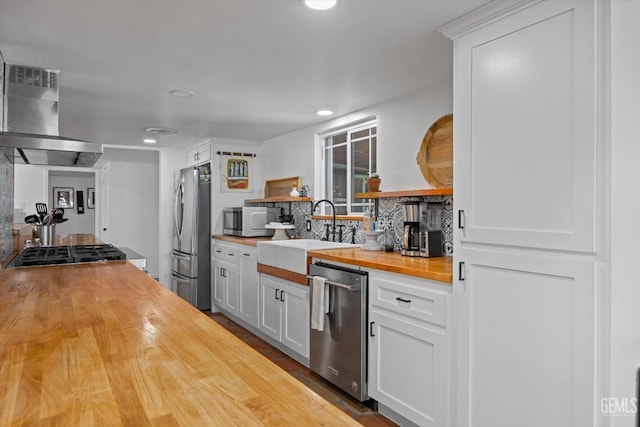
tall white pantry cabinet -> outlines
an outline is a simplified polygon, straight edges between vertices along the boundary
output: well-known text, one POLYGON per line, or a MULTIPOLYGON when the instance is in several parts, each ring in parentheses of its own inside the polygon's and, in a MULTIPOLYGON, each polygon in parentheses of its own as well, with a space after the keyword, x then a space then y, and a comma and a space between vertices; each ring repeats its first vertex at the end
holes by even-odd
POLYGON ((519 2, 494 2, 441 28, 443 33, 454 40, 454 174, 456 222, 454 239, 456 268, 453 289, 458 337, 456 344, 456 426, 511 426, 580 427, 597 425, 598 389, 602 383, 598 341, 600 337, 598 288, 602 286, 598 277, 602 260, 603 188, 606 179, 603 172, 603 66, 599 20, 607 2, 594 0, 551 0, 519 2))

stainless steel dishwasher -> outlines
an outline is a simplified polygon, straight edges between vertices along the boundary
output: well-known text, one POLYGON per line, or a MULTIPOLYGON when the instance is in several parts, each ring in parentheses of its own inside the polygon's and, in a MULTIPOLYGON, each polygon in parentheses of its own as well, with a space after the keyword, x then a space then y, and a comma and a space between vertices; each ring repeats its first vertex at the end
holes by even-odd
MULTIPOLYGON (((328 311, 324 316, 324 331, 310 329, 310 368, 315 372, 358 400, 363 401, 368 399, 367 388, 367 344, 366 339, 367 317, 367 291, 368 273, 356 270, 318 262, 311 265, 309 271, 309 285, 313 286, 313 276, 320 276, 326 278, 325 284, 328 288, 328 311)), ((313 307, 313 292, 310 292, 310 307, 313 307)))

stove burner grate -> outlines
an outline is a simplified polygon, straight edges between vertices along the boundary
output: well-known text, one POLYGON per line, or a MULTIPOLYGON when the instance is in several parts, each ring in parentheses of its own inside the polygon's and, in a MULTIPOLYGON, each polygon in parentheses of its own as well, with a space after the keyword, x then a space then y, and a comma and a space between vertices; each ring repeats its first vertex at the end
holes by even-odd
POLYGON ((102 244, 98 245, 55 246, 36 247, 26 248, 15 260, 15 267, 76 263, 100 261, 121 260, 126 260, 126 254, 110 244, 102 244))

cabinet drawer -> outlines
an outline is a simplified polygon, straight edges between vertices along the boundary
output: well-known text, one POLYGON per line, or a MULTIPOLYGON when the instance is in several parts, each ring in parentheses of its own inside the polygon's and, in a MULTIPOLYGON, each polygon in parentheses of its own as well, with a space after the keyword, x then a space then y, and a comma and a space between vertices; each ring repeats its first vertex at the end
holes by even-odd
POLYGON ((214 247, 213 258, 221 260, 225 260, 234 263, 238 264, 238 249, 230 245, 216 244, 214 247))
POLYGON ((447 293, 426 288, 430 282, 418 280, 409 277, 371 274, 369 284, 369 301, 371 305, 383 308, 419 320, 442 326, 447 326, 447 293))
POLYGON ((250 250, 242 248, 238 248, 238 256, 239 258, 247 260, 248 259, 253 260, 257 260, 257 255, 255 251, 256 250, 250 250))

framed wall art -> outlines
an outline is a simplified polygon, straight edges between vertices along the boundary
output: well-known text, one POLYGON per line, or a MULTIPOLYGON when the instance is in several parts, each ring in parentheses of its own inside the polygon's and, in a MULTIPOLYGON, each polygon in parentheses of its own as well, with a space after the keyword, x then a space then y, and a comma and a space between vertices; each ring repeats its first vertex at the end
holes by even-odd
POLYGON ((95 188, 87 188, 87 208, 90 209, 95 209, 95 188))
POLYGON ((53 204, 54 208, 74 209, 74 188, 70 187, 53 187, 53 204))
POLYGON ((241 155, 237 156, 233 155, 221 155, 220 160, 220 168, 221 174, 220 178, 222 192, 251 192, 253 188, 252 165, 252 157, 241 155))

